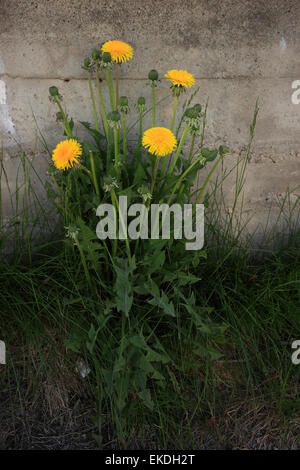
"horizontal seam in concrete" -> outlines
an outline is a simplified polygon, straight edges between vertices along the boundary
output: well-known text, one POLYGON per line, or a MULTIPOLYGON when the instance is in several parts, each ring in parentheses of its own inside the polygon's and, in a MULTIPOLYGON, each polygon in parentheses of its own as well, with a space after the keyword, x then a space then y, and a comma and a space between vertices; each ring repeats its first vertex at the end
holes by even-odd
MULTIPOLYGON (((295 77, 287 76, 269 77, 267 76, 243 76, 235 75, 237 76, 217 77, 195 77, 196 80, 272 80, 281 80, 285 79, 292 80, 296 79, 295 77)), ((29 80, 52 80, 69 81, 73 80, 80 81, 85 81, 89 78, 85 77, 54 77, 28 76, 14 75, 7 73, 0 74, 0 78, 18 79, 29 80)), ((127 77, 120 77, 120 80, 147 81, 146 77, 141 78, 127 77)), ((164 81, 167 80, 163 78, 164 81)))

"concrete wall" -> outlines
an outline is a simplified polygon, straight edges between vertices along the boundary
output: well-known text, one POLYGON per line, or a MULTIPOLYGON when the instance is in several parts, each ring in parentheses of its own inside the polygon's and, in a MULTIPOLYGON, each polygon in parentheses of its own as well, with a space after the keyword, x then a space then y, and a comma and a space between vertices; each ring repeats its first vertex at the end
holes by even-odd
MULTIPOLYGON (((78 120, 93 120, 88 100, 88 86, 85 72, 81 67, 83 58, 89 54, 92 48, 109 39, 122 39, 134 47, 134 60, 121 68, 121 94, 127 94, 133 101, 142 94, 150 100, 150 87, 145 86, 145 79, 150 68, 157 68, 162 76, 170 68, 186 69, 194 74, 200 87, 199 101, 204 103, 209 96, 207 143, 211 145, 225 144, 230 147, 229 166, 236 161, 237 155, 245 149, 256 96, 260 98, 260 110, 245 190, 245 209, 253 216, 252 223, 253 230, 259 221, 264 221, 271 201, 279 194, 284 195, 289 185, 295 199, 300 178, 299 144, 300 140, 300 106, 292 103, 292 82, 300 78, 299 52, 300 48, 300 0, 169 0, 72 0, 0 0, 0 133, 5 159, 17 158, 19 152, 16 141, 28 150, 37 153, 36 127, 32 111, 51 148, 62 134, 55 120, 56 108, 48 101, 48 86, 57 85, 63 96, 69 115, 78 120)), ((159 115, 162 125, 170 123, 171 100, 160 107, 159 115)), ((168 94, 168 85, 164 79, 158 90, 159 98, 168 94)), ((230 203, 232 181, 228 180, 227 192, 230 203)))

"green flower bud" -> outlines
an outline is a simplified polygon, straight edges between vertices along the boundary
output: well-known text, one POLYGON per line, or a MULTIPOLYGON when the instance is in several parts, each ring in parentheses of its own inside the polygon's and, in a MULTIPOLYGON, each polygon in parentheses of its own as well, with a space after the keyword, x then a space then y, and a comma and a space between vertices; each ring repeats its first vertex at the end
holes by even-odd
POLYGON ((94 61, 96 61, 100 59, 100 51, 96 49, 95 48, 92 52, 92 57, 94 61))
POLYGON ((122 106, 128 106, 128 98, 125 96, 121 96, 119 99, 119 105, 122 106))
POLYGON ((117 111, 113 111, 108 114, 108 118, 109 120, 117 122, 118 121, 121 119, 120 113, 117 111))
POLYGON ((121 127, 121 116, 119 112, 117 111, 111 111, 107 116, 107 120, 110 127, 118 129, 121 127))
POLYGON ((199 135, 199 130, 200 126, 199 115, 196 108, 194 106, 193 108, 189 108, 185 110, 184 116, 184 120, 190 127, 190 133, 193 135, 199 135))
POLYGON ((125 96, 121 96, 119 99, 119 103, 118 105, 120 112, 125 113, 123 114, 127 114, 129 113, 128 98, 125 96))
POLYGON ((145 110, 145 105, 146 101, 144 97, 139 97, 137 103, 137 108, 140 113, 144 112, 145 110))
POLYGON ((198 113, 196 109, 194 108, 187 108, 184 114, 185 116, 186 117, 190 119, 197 119, 198 115, 198 113))
POLYGON ((84 61, 84 68, 89 69, 91 68, 92 62, 91 64, 91 60, 88 56, 88 58, 85 58, 84 61))
POLYGON ((58 96, 57 97, 59 96, 59 92, 57 87, 56 86, 52 86, 49 88, 49 92, 50 96, 54 97, 58 96))
POLYGON ((80 230, 79 226, 78 228, 75 224, 70 224, 70 225, 65 227, 66 231, 66 236, 69 238, 73 238, 71 239, 76 240, 78 236, 80 230))
POLYGON ((139 97, 138 100, 138 105, 145 105, 145 101, 146 102, 144 97, 139 97))
POLYGON ((116 178, 114 178, 110 176, 104 176, 103 184, 103 188, 105 192, 110 192, 112 189, 117 188, 118 188, 118 184, 116 178))
POLYGON ((147 186, 143 185, 137 190, 143 200, 144 204, 145 203, 149 200, 151 200, 152 196, 150 190, 147 186))
POLYGON ((202 108, 201 104, 195 104, 193 108, 195 109, 199 116, 200 112, 201 114, 202 108))
POLYGON ((153 69, 151 70, 150 71, 148 75, 149 80, 153 81, 157 81, 158 79, 158 74, 157 70, 153 69))

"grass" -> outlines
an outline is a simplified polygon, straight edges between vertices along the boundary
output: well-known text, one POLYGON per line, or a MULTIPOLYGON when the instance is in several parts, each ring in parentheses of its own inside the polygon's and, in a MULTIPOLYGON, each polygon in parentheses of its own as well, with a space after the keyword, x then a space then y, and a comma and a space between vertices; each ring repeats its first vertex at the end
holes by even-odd
MULTIPOLYGON (((168 379, 165 389, 154 388, 155 414, 143 407, 135 409, 128 422, 127 447, 174 448, 244 448, 295 447, 299 445, 299 423, 296 418, 299 408, 299 368, 291 362, 291 342, 300 337, 300 252, 295 249, 286 250, 258 264, 243 254, 224 255, 222 264, 213 252, 201 269, 202 280, 197 285, 199 305, 212 307, 211 317, 216 321, 226 323, 227 327, 224 339, 214 345, 222 356, 214 359, 200 354, 196 361, 189 348, 187 329, 183 324, 166 337, 161 333, 165 348, 173 353, 173 363, 168 368, 168 379), (253 429, 261 428, 259 434, 253 433, 253 429), (249 424, 246 430, 244 425, 245 418, 249 424)), ((74 401, 89 410, 90 423, 86 427, 98 437, 98 444, 105 448, 125 445, 117 442, 110 418, 111 411, 109 401, 101 409, 101 438, 91 419, 97 415, 97 399, 93 374, 83 379, 78 372, 78 362, 83 356, 65 349, 65 338, 76 328, 89 329, 88 318, 94 315, 98 302, 85 293, 85 283, 77 266, 66 265, 64 248, 58 243, 52 243, 42 250, 29 265, 2 264, 0 271, 1 338, 5 340, 8 350, 8 366, 1 370, 1 392, 5 397, 0 403, 6 403, 4 411, 0 406, 0 415, 5 412, 7 420, 15 421, 21 406, 23 421, 29 419, 35 409, 39 409, 43 416, 60 416, 73 409, 74 401)), ((38 449, 53 445, 42 441, 37 444, 38 449)), ((92 440, 87 442, 81 436, 82 446, 89 448, 92 440)), ((4 435, 2 446, 8 445, 4 435)))

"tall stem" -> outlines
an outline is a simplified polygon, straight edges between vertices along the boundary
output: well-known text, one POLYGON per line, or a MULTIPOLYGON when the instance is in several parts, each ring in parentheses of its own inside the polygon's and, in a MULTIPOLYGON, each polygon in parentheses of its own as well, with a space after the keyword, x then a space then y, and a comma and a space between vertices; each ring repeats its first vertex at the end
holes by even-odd
POLYGON ((155 125, 156 109, 156 102, 155 91, 155 87, 156 86, 152 85, 152 127, 156 126, 155 125))
POLYGON ((72 131, 70 127, 65 113, 60 102, 59 98, 57 96, 56 101, 56 102, 62 115, 63 121, 63 126, 66 133, 69 138, 70 138, 74 135, 72 135, 72 131))
POLYGON ((198 204, 203 193, 210 179, 216 168, 222 159, 223 157, 223 155, 221 155, 217 161, 216 161, 211 170, 207 176, 201 188, 194 204, 193 203, 193 207, 197 204, 198 204))
POLYGON ((119 98, 119 65, 120 64, 116 63, 116 73, 115 77, 116 85, 116 102, 115 106, 117 110, 119 98))
POLYGON ((88 70, 88 76, 89 86, 91 98, 93 109, 95 124, 96 130, 99 131, 99 126, 98 119, 95 102, 95 99, 92 85, 91 76, 90 70, 88 70))
POLYGON ((117 128, 116 130, 115 126, 113 130, 114 136, 114 143, 115 161, 115 168, 118 175, 119 175, 118 157, 119 153, 119 148, 118 141, 119 133, 117 128))
POLYGON ((126 165, 127 161, 127 139, 126 122, 126 113, 123 113, 123 146, 124 162, 126 165))
POLYGON ((106 113, 104 103, 101 87, 101 85, 99 75, 99 69, 97 65, 96 68, 96 78, 98 91, 99 99, 99 103, 102 114, 105 129, 108 145, 110 144, 110 140, 111 134, 110 129, 108 125, 106 113))
POLYGON ((178 101, 178 97, 179 96, 175 95, 174 102, 173 113, 171 125, 171 131, 173 132, 175 121, 177 106, 178 101))
POLYGON ((191 145, 190 152, 188 160, 189 165, 190 164, 193 156, 194 147, 195 143, 195 137, 196 139, 195 133, 192 137, 192 141, 191 145))
POLYGON ((108 86, 109 92, 110 102, 112 111, 114 111, 116 110, 114 92, 113 81, 111 72, 110 68, 107 68, 106 73, 106 81, 108 86))
MULTIPOLYGON (((189 172, 193 169, 198 162, 198 160, 195 160, 187 169, 178 179, 171 193, 167 202, 167 206, 169 206, 176 191, 178 187, 184 179, 189 172)), ((159 213, 154 224, 154 233, 156 230, 156 228, 159 222, 159 213)), ((163 215, 162 213, 162 223, 163 225, 166 216, 167 210, 167 208, 164 213, 163 215)))
POLYGON ((96 175, 95 165, 93 152, 91 151, 89 151, 90 157, 91 166, 92 172, 92 176, 93 182, 97 196, 101 197, 100 196, 100 192, 98 183, 96 175))
POLYGON ((88 269, 83 251, 81 246, 78 240, 77 236, 75 236, 74 239, 76 245, 79 251, 82 263, 87 281, 90 289, 93 290, 93 286, 91 280, 90 274, 88 269))
POLYGON ((169 172, 167 173, 172 174, 176 164, 184 143, 189 131, 189 126, 190 125, 186 124, 180 141, 174 158, 169 171, 169 172))
POLYGON ((159 162, 159 158, 161 158, 157 156, 156 158, 155 165, 152 177, 151 189, 150 190, 151 196, 152 194, 157 174, 158 166, 159 162))
MULTIPOLYGON (((124 235, 126 232, 127 234, 127 228, 126 228, 122 213, 120 210, 119 204, 114 189, 111 189, 111 196, 114 204, 117 208, 124 235)), ((128 238, 127 236, 125 240, 126 244, 127 251, 129 262, 130 265, 132 260, 131 256, 130 247, 128 238)))
POLYGON ((138 141, 140 146, 142 142, 142 135, 143 129, 142 125, 143 117, 143 113, 141 110, 139 113, 139 137, 138 141))

